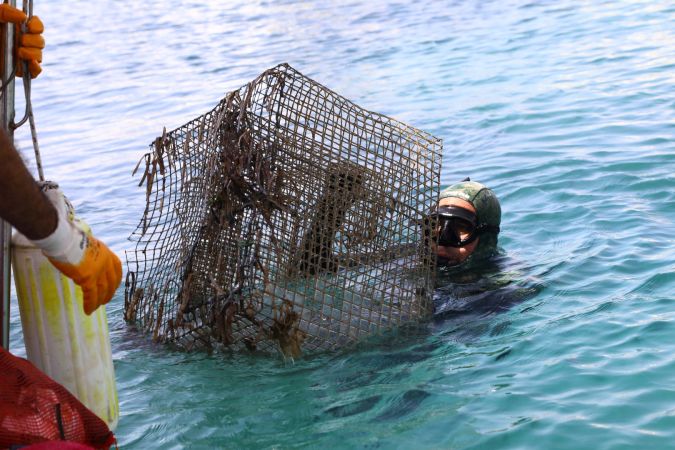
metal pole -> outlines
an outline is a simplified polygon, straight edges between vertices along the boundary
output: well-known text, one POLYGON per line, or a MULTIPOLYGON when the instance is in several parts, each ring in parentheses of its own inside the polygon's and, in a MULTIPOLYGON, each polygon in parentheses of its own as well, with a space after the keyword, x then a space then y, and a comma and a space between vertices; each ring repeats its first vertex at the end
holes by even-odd
MULTIPOLYGON (((3 24, 0 28, 0 68, 0 74, 2 82, 7 84, 2 86, 3 92, 0 102, 0 121, 11 143, 13 141, 13 129, 9 126, 15 119, 14 100, 14 81, 12 75, 14 63, 13 59, 14 33, 14 26, 10 24, 3 24)), ((9 332, 11 277, 11 226, 7 222, 0 220, 0 284, 2 299, 0 303, 0 346, 9 349, 9 332)), ((10 0, 9 4, 15 7, 15 0, 10 0)))
POLYGON ((0 311, 2 314, 2 322, 0 323, 1 343, 1 347, 9 349, 9 329, 11 277, 11 267, 10 263, 11 251, 11 226, 7 223, 1 220, 0 225, 0 243, 1 247, 0 251, 2 256, 0 264, 2 283, 2 303, 0 306, 0 311))

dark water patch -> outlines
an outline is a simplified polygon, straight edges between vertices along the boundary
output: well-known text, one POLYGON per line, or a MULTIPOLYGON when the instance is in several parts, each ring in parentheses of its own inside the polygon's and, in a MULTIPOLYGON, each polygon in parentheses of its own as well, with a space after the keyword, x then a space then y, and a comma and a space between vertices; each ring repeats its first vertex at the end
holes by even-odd
POLYGON ((653 321, 646 325, 643 329, 645 334, 652 334, 652 333, 668 335, 671 334, 674 329, 675 325, 672 321, 662 320, 653 321))
MULTIPOLYGON (((648 180, 642 179, 633 183, 631 187, 635 192, 640 192, 645 199, 652 200, 667 200, 672 198, 675 191, 675 178, 667 178, 662 178, 652 179, 648 180)), ((661 205, 668 207, 668 209, 672 209, 672 202, 668 203, 664 203, 661 205)))
POLYGON ((630 60, 634 58, 626 55, 621 55, 617 56, 609 57, 605 56, 597 57, 588 61, 587 64, 592 65, 602 65, 616 63, 622 63, 630 60))
POLYGON ((375 417, 374 421, 389 421, 399 419, 414 413, 420 406, 425 399, 432 395, 424 390, 416 389, 406 391, 403 395, 394 399, 382 413, 375 417))
POLYGON ((654 274, 638 286, 629 292, 631 294, 651 294, 655 292, 658 292, 664 288, 672 291, 673 286, 675 286, 675 271, 671 271, 654 274))
POLYGON ((508 329, 512 322, 508 320, 504 320, 506 321, 500 322, 494 326, 490 332, 490 336, 498 336, 504 334, 508 329))
POLYGON ((493 111, 499 111, 507 109, 510 105, 506 103, 486 103, 481 105, 475 106, 467 110, 472 113, 479 113, 477 114, 489 113, 493 111))
POLYGON ((330 409, 325 410, 325 413, 337 418, 343 418, 363 413, 368 411, 375 407, 382 397, 383 396, 377 395, 350 403, 329 408, 330 409))
POLYGON ((505 358, 511 354, 512 350, 510 348, 506 350, 501 352, 495 357, 495 361, 498 361, 505 358))
POLYGON ((530 312, 543 304, 543 302, 537 302, 539 303, 534 303, 530 305, 519 310, 519 313, 523 314, 526 313, 530 312))
POLYGON ((626 161, 624 162, 608 163, 604 165, 604 170, 608 173, 622 173, 626 172, 630 173, 641 172, 649 173, 654 167, 654 161, 626 161))
MULTIPOLYGON (((653 147, 667 145, 672 144, 673 140, 672 138, 662 137, 649 137, 647 139, 635 142, 635 145, 643 146, 648 147, 653 147)), ((668 159, 670 160, 675 159, 675 155, 659 155, 659 159, 668 159)))

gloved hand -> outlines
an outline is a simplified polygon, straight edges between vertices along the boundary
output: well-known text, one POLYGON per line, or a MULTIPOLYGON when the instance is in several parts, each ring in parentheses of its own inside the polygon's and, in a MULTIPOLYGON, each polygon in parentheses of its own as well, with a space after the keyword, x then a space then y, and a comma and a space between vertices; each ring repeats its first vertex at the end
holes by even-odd
MULTIPOLYGON (((27 18, 26 14, 22 11, 8 4, 4 3, 0 5, 0 22, 11 22, 15 24, 17 31, 16 40, 18 49, 17 54, 18 58, 28 64, 28 70, 32 78, 37 77, 42 70, 40 64, 42 61, 42 50, 45 46, 45 42, 41 34, 44 30, 44 26, 39 17, 35 16, 31 17, 26 23, 26 33, 21 33, 20 26, 27 18)), ((23 64, 17 64, 17 76, 23 76, 23 64)))
POLYGON ((120 260, 108 247, 93 236, 88 226, 75 217, 73 208, 55 182, 43 182, 41 186, 44 193, 55 207, 58 214, 58 224, 56 230, 49 236, 43 239, 33 241, 35 245, 39 247, 56 268, 82 288, 84 299, 84 312, 89 315, 95 311, 98 307, 109 302, 121 281, 122 275, 122 269, 120 260))

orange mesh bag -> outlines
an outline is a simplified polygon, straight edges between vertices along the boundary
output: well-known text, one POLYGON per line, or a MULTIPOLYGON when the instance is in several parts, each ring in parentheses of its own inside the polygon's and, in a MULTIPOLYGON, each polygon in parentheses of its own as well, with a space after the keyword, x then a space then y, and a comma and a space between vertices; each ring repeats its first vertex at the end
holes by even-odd
POLYGON ((12 355, 0 347, 0 449, 16 445, 25 445, 48 441, 67 441, 85 444, 95 448, 108 448, 115 443, 115 437, 106 424, 63 387, 44 374, 27 360, 12 355))

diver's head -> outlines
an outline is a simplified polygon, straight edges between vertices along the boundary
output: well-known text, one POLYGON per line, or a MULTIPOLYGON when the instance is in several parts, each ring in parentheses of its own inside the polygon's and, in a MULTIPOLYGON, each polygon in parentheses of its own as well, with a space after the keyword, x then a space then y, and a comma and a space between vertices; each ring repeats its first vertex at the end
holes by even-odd
POLYGON ((474 261, 486 259, 493 255, 496 251, 501 215, 501 210, 499 202, 493 191, 482 184, 468 180, 449 186, 440 193, 437 208, 431 213, 435 220, 435 226, 434 239, 431 245, 436 254, 439 265, 454 266, 466 262, 470 258, 474 261))

